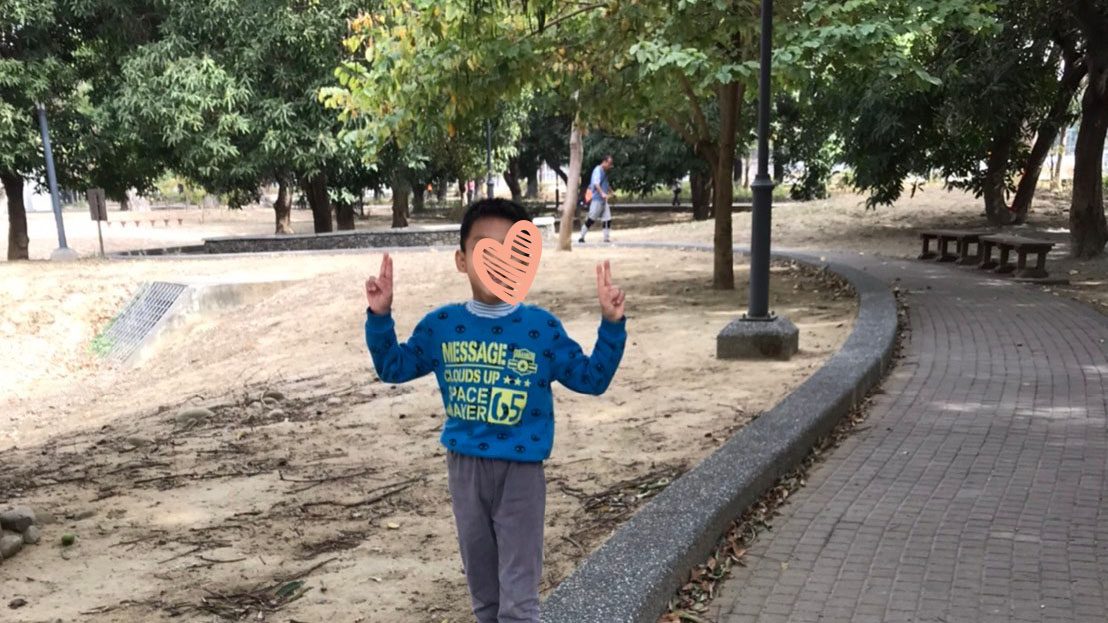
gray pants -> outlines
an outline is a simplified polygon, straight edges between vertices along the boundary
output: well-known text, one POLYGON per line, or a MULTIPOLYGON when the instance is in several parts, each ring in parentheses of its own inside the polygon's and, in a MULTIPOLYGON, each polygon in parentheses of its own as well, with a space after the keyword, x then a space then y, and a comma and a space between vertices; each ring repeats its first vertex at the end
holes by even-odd
POLYGON ((447 452, 449 486, 461 553, 474 613, 479 623, 539 623, 539 586, 542 568, 545 497, 545 477, 542 463, 525 463, 479 458, 447 452))

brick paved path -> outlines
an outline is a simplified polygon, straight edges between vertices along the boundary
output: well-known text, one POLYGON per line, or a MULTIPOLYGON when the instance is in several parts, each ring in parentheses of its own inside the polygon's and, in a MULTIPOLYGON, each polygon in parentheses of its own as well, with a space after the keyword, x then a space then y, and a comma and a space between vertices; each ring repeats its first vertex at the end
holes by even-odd
POLYGON ((794 621, 984 622, 1031 621, 1108 622, 1108 391, 1108 318, 1070 300, 1024 286, 993 280, 968 269, 918 262, 886 262, 857 256, 836 258, 892 282, 897 278, 911 308, 911 332, 898 367, 886 382, 863 427, 810 474, 809 483, 787 504, 771 531, 760 536, 713 603, 713 620, 722 623, 794 621))

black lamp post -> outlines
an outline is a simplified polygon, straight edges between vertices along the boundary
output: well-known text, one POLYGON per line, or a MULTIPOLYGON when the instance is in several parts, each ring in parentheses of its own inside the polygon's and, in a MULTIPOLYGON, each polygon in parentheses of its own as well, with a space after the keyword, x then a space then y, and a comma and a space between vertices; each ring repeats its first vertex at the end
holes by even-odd
POLYGON ((774 358, 788 359, 798 351, 799 332, 792 322, 769 311, 769 278, 772 196, 775 185, 768 171, 768 143, 770 111, 773 0, 761 0, 761 23, 758 137, 758 168, 756 177, 752 184, 753 198, 752 231, 750 257, 750 282, 748 311, 740 318, 727 325, 717 337, 717 356, 726 359, 774 358))
POLYGON ((775 184, 768 171, 768 144, 770 107, 772 39, 772 0, 762 0, 762 14, 760 52, 760 69, 758 115, 758 164, 756 177, 751 186, 753 195, 749 306, 745 319, 753 321, 773 319, 768 307, 769 274, 772 202, 775 184))

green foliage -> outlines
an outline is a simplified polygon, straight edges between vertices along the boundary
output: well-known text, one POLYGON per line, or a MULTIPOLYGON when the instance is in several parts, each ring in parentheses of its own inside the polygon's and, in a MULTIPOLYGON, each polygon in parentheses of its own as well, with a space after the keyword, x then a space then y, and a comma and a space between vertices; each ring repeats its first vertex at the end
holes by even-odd
MULTIPOLYGON (((418 152, 452 139, 480 147, 486 120, 524 124, 533 93, 542 93, 545 101, 535 106, 547 116, 568 118, 583 110, 597 115, 626 108, 621 89, 629 81, 603 80, 611 65, 609 52, 591 39, 606 10, 603 4, 578 6, 549 1, 526 3, 505 2, 476 5, 458 1, 409 3, 405 0, 387 0, 376 10, 354 19, 346 46, 354 56, 336 70, 339 86, 323 89, 321 99, 338 110, 349 142, 375 155, 391 144, 418 152)), ((516 149, 515 141, 505 140, 511 132, 499 132, 496 143, 516 149)))
POLYGON ((818 107, 819 98, 816 94, 803 90, 795 94, 781 94, 776 99, 773 135, 773 155, 776 164, 790 168, 799 165, 803 168, 799 178, 789 189, 789 196, 795 200, 804 201, 827 198, 834 165, 841 159, 841 142, 835 134, 832 114, 818 107))
POLYGON ((794 110, 784 109, 784 117, 805 133, 801 134, 782 129, 783 142, 790 146, 789 160, 815 163, 814 179, 802 179, 794 190, 798 198, 818 193, 822 183, 815 180, 829 172, 828 160, 844 160, 853 170, 852 184, 869 193, 868 205, 890 204, 900 197, 906 178, 926 176, 933 169, 955 178, 954 184, 981 193, 986 173, 981 165, 1000 135, 1011 136, 1012 152, 1005 173, 1009 183, 1025 158, 1030 141, 1056 89, 1059 57, 1051 52, 1051 33, 1058 29, 1054 11, 1037 2, 999 4, 953 0, 914 0, 893 2, 803 3, 804 25, 786 32, 784 48, 777 54, 799 58, 811 73, 792 77, 794 110))
POLYGON ((582 170, 581 188, 587 187, 593 168, 608 154, 612 154, 615 165, 608 175, 614 188, 628 194, 647 195, 660 188, 670 188, 692 170, 706 174, 704 162, 694 155, 691 148, 669 128, 663 124, 643 125, 634 133, 626 138, 603 133, 587 136, 585 143, 585 165, 582 170))
POLYGON ((55 0, 6 0, 0 12, 0 171, 36 176, 44 167, 40 154, 40 142, 35 114, 35 102, 44 102, 50 111, 72 106, 68 100, 75 88, 74 56, 80 45, 80 40, 73 28, 76 17, 67 3, 55 0))
POLYGON ((316 90, 329 82, 333 66, 343 58, 337 43, 346 31, 346 20, 356 14, 355 3, 344 0, 318 0, 306 3, 276 0, 250 0, 212 3, 199 0, 181 0, 161 6, 159 37, 134 52, 123 65, 125 122, 140 134, 156 136, 171 155, 170 166, 210 189, 225 191, 238 201, 248 200, 262 181, 289 173, 305 178, 317 172, 343 168, 343 160, 359 157, 340 148, 332 116, 316 100, 316 90))

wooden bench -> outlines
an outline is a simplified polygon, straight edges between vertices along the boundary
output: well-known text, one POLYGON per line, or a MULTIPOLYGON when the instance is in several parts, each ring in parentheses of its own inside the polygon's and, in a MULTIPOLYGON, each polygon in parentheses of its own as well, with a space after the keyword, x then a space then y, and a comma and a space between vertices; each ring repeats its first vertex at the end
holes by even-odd
POLYGON ((981 257, 979 268, 1004 274, 1015 272, 1016 278, 1031 279, 1046 279, 1050 274, 1045 270, 1046 256, 1054 246, 1054 242, 1011 235, 989 235, 980 237, 981 257), (1026 264, 1026 258, 1029 253, 1037 254, 1036 266, 1030 269, 1026 264), (1011 251, 1016 251, 1018 257, 1016 265, 1012 265, 1009 260, 1011 251), (999 261, 994 261, 992 257, 992 248, 996 246, 999 250, 999 261))
POLYGON ((924 260, 936 258, 941 262, 952 262, 956 261, 960 264, 978 264, 980 260, 981 250, 980 238, 984 236, 991 235, 991 231, 938 229, 920 231, 920 236, 923 247, 919 258, 924 260), (956 242, 957 254, 952 254, 949 250, 950 242, 956 242), (933 239, 937 241, 937 252, 930 250, 930 243, 933 239), (970 250, 972 244, 976 251, 971 255, 970 250))

